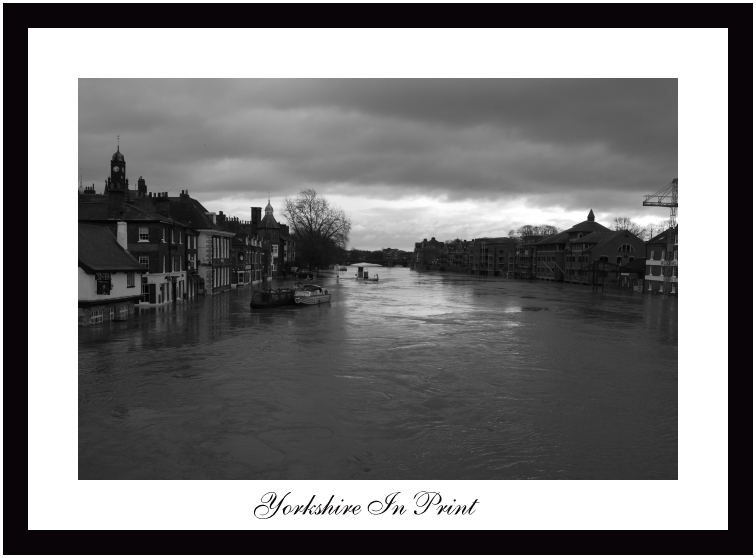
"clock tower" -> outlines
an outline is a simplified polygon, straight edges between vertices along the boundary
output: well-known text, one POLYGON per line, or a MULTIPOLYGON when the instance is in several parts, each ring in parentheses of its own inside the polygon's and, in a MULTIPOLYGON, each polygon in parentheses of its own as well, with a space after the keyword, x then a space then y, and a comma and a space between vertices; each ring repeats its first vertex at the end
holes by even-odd
POLYGON ((112 155, 110 164, 111 168, 110 181, 110 188, 125 190, 126 189, 125 160, 123 155, 120 151, 120 145, 118 144, 117 152, 112 155))

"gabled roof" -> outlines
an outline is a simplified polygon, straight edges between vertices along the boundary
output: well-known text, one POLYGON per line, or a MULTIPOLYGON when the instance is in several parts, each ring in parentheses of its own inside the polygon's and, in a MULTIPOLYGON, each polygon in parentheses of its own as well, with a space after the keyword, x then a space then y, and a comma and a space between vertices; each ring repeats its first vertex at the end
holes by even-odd
POLYGON ((122 205, 123 214, 118 216, 111 216, 110 207, 107 201, 96 203, 79 202, 78 207, 78 221, 117 221, 121 220, 126 221, 155 221, 182 226, 186 226, 185 224, 166 216, 126 203, 122 205))
POLYGON ((185 198, 179 197, 168 197, 169 205, 169 213, 176 218, 184 222, 189 226, 196 229, 202 229, 225 230, 213 222, 211 217, 205 214, 209 211, 197 200, 190 197, 185 198))
POLYGON ((90 274, 99 271, 137 271, 144 272, 146 268, 118 244, 116 237, 106 225, 98 225, 86 223, 78 223, 78 266, 90 274))
POLYGON ((606 231, 611 230, 597 222, 587 220, 577 224, 563 232, 571 233, 572 232, 585 232, 606 231))
POLYGON ((545 245, 561 243, 567 243, 569 236, 566 230, 558 233, 548 236, 539 241, 535 242, 535 245, 545 245))
POLYGON ((611 241, 619 236, 623 236, 627 231, 622 230, 618 231, 613 231, 597 233, 592 233, 578 240, 582 240, 588 242, 592 242, 596 245, 591 249, 596 249, 601 247, 604 244, 611 241))
MULTIPOLYGON (((613 232, 608 230, 604 231, 595 231, 576 239, 573 239, 568 242, 572 243, 589 243, 596 244, 603 241, 607 235, 613 232)), ((613 231, 616 232, 624 232, 622 231, 613 231)))

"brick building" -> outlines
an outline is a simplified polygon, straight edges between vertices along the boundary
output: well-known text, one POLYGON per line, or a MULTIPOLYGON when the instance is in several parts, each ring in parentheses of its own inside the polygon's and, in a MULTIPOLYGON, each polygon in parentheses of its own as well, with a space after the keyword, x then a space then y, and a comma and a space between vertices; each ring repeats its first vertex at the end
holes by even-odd
POLYGON ((678 232, 679 226, 675 226, 654 237, 646 243, 646 266, 644 292, 659 294, 668 294, 677 295, 679 290, 678 285, 678 232))
POLYGON ((469 252, 473 242, 464 241, 457 238, 456 240, 444 242, 443 246, 439 252, 438 259, 439 269, 450 271, 463 271, 468 272, 470 268, 469 263, 469 252))
POLYGON ((187 225, 163 215, 126 202, 124 190, 111 187, 104 196, 80 195, 78 207, 78 222, 94 223, 104 225, 115 235, 118 231, 118 222, 125 222, 125 236, 128 250, 144 268, 145 272, 142 276, 140 304, 157 305, 184 298, 187 288, 186 253, 187 225))
MULTIPOLYGON (((588 284, 591 280, 592 269, 596 263, 603 263, 601 271, 605 279, 615 282, 619 279, 620 268, 632 262, 637 258, 645 259, 645 242, 627 230, 613 231, 595 221, 592 209, 587 220, 567 230, 568 238, 563 250, 564 264, 562 268, 564 272, 564 281, 588 284)), ((538 244, 545 244, 548 238, 538 244)), ((538 256, 542 253, 539 247, 538 256)))
POLYGON ((415 243, 414 256, 412 264, 415 269, 429 269, 433 266, 438 266, 439 255, 444 246, 444 243, 436 240, 434 236, 430 240, 425 239, 421 242, 415 243))
POLYGON ((217 223, 217 214, 209 211, 197 200, 191 197, 186 190, 182 190, 178 196, 169 197, 166 193, 150 193, 145 197, 140 197, 135 200, 135 204, 152 204, 156 212, 161 213, 172 219, 186 224, 191 229, 191 247, 187 253, 188 262, 186 266, 192 270, 188 275, 193 294, 211 295, 231 289, 231 240, 236 234, 224 228, 217 223))
POLYGON ((483 238, 473 239, 472 247, 469 252, 470 256, 470 273, 478 275, 495 276, 507 275, 509 267, 509 262, 513 259, 516 249, 517 241, 507 237, 500 237, 498 238, 483 238))
POLYGON ((217 219, 221 226, 235 234, 232 240, 231 249, 231 287, 237 288, 262 281, 262 240, 252 233, 252 221, 244 221, 234 217, 228 218, 220 211, 217 219))
POLYGON ((527 235, 516 238, 516 246, 514 254, 510 259, 509 271, 509 277, 524 279, 533 279, 536 275, 536 243, 544 239, 544 235, 527 235))

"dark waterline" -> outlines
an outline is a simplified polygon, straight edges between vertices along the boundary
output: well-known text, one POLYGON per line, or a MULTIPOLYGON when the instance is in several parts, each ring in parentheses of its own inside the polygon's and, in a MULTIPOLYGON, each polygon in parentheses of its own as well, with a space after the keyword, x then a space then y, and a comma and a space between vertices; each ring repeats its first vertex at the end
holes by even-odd
POLYGON ((379 283, 356 282, 352 267, 337 284, 334 276, 317 281, 334 294, 330 305, 250 310, 250 287, 142 313, 130 320, 79 329, 79 478, 88 479, 677 479, 677 299, 565 284, 516 281, 394 268, 379 269, 379 283))

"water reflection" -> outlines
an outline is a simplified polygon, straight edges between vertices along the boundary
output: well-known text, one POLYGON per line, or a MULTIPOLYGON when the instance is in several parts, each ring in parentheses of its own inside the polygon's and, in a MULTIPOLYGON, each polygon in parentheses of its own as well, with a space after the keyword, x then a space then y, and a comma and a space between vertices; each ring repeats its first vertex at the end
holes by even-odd
POLYGON ((81 478, 299 478, 349 479, 434 478, 677 478, 677 299, 557 284, 523 282, 385 268, 378 283, 366 283, 347 278, 319 280, 333 295, 330 305, 249 310, 249 288, 165 308, 143 310, 133 320, 79 329, 79 473, 81 478))

